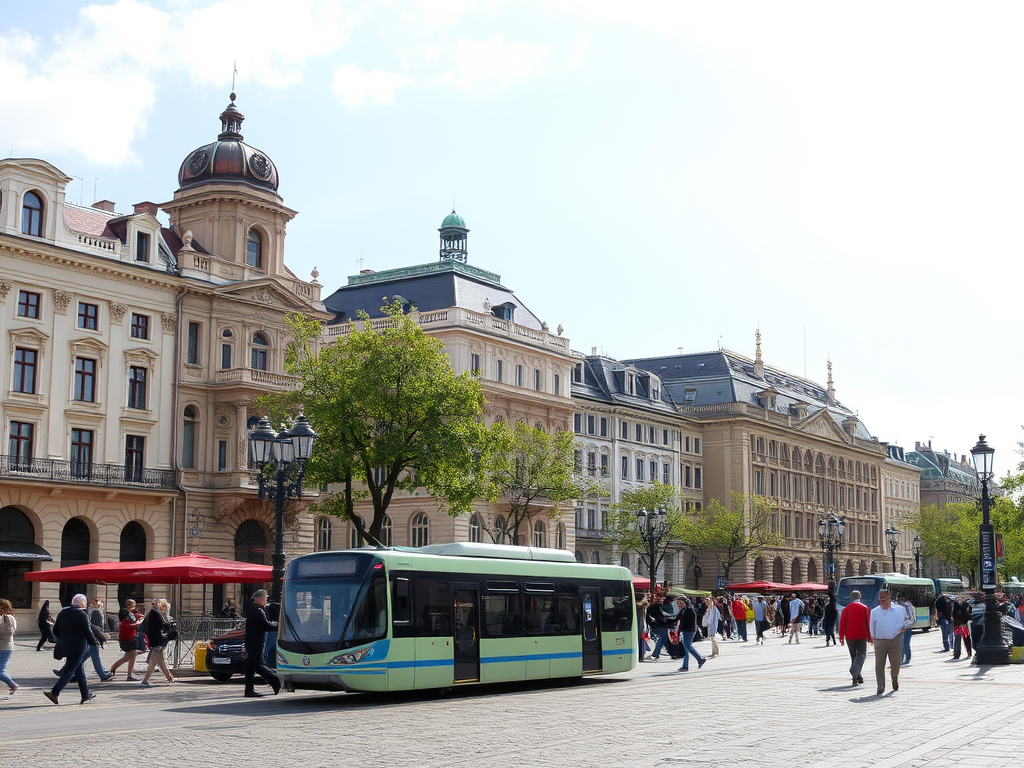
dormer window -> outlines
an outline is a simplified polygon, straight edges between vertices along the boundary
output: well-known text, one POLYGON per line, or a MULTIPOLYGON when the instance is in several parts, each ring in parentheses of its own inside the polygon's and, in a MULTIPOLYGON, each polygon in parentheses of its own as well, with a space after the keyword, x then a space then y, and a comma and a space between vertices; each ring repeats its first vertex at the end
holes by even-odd
POLYGON ((42 237, 43 224, 43 206, 41 198, 35 192, 27 192, 24 196, 23 202, 22 219, 22 233, 38 237, 42 237))
POLYGON ((250 229, 247 236, 246 253, 246 262, 248 266, 256 268, 262 268, 262 240, 259 232, 255 229, 250 229))
POLYGON ((493 315, 497 318, 511 322, 514 321, 515 303, 507 302, 499 305, 493 306, 491 310, 493 315))
POLYGON ((150 233, 138 231, 136 235, 135 261, 139 262, 150 263, 150 233))

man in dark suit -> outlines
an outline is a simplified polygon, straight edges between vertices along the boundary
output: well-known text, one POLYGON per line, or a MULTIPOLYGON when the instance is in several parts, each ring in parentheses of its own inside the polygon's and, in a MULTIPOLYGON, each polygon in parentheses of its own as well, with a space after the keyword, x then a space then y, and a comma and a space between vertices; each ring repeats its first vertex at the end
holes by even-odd
POLYGON ((254 691, 255 675, 258 674, 273 690, 275 695, 279 693, 281 685, 278 676, 266 664, 264 659, 267 631, 277 631, 279 623, 270 621, 266 614, 267 594, 266 590, 261 589, 254 592, 252 604, 246 609, 245 644, 247 655, 245 669, 245 697, 258 697, 262 695, 254 691))
POLYGON ((52 690, 44 691, 44 695, 54 704, 58 704, 58 696, 74 675, 77 679, 83 705, 96 697, 88 688, 83 666, 89 647, 96 644, 85 609, 88 603, 86 596, 82 594, 76 594, 69 605, 62 609, 58 615, 53 627, 53 632, 57 640, 55 656, 65 659, 60 676, 52 690))

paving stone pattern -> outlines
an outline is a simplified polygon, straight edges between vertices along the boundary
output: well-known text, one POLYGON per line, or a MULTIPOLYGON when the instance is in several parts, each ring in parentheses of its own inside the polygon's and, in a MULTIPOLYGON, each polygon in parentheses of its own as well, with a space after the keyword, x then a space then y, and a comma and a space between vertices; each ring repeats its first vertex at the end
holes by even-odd
MULTIPOLYGON (((3 765, 183 765, 396 766, 537 767, 756 766, 796 768, 920 768, 994 768, 1021 764, 1024 666, 981 669, 942 653, 939 633, 915 634, 913 663, 900 674, 900 691, 876 697, 871 651, 865 665, 865 686, 850 686, 847 651, 804 636, 799 646, 773 636, 765 644, 722 642, 720 656, 683 674, 669 659, 641 664, 633 673, 570 682, 459 689, 447 694, 353 695, 307 692, 244 700, 240 678, 221 685, 204 676, 184 676, 171 687, 158 678, 150 690, 124 680, 93 685, 96 701, 81 707, 76 685, 65 689, 56 708, 41 693, 53 684, 53 655, 20 641, 8 669, 22 687, 14 697, 0 701, 0 754, 3 765)), ((110 643, 102 655, 108 665, 118 656, 110 643)))

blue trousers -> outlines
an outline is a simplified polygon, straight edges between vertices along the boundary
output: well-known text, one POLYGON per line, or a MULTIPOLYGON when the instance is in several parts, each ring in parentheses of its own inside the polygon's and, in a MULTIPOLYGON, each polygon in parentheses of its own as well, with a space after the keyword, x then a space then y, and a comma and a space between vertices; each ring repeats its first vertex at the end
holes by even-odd
POLYGON ((659 658, 662 649, 666 644, 668 640, 668 629, 661 627, 652 627, 650 630, 650 634, 656 638, 656 643, 651 655, 655 659, 659 658))
POLYGON ((15 684, 12 678, 7 674, 6 669, 12 654, 12 650, 0 650, 0 681, 9 687, 14 688, 15 684))
POLYGON ((901 664, 909 663, 911 659, 911 632, 910 628, 906 628, 902 634, 903 639, 902 658, 901 664))
POLYGON ((951 649, 952 643, 952 627, 951 622, 947 619, 939 619, 937 622, 941 633, 943 645, 943 651, 947 652, 951 649))
POLYGON ((700 662, 704 658, 697 652, 692 643, 695 632, 691 631, 680 632, 681 643, 684 651, 683 657, 682 670, 687 670, 689 666, 689 659, 691 655, 700 662))
POLYGON ((66 657, 64 665, 61 670, 61 674, 52 690, 53 696, 58 696, 71 679, 72 677, 76 678, 81 695, 83 699, 87 698, 89 694, 89 690, 85 675, 84 668, 85 653, 80 653, 66 657))

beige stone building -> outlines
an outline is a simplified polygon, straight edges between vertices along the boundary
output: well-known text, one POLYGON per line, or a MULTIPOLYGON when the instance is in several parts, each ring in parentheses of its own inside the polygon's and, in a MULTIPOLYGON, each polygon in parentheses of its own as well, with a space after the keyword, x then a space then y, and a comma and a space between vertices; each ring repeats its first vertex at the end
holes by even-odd
MULTIPOLYGON (((887 447, 888 456, 882 467, 882 488, 884 503, 883 531, 891 527, 900 530, 899 545, 896 554, 897 569, 902 573, 915 575, 916 562, 913 553, 914 541, 917 534, 908 520, 919 511, 921 503, 920 496, 921 472, 917 466, 907 461, 903 448, 894 444, 887 447)), ((886 572, 892 570, 891 555, 890 550, 890 559, 885 568, 886 572)), ((923 562, 921 575, 927 575, 923 562)))
MULTIPOLYGON (((269 563, 272 509, 256 500, 247 461, 246 432, 256 396, 293 385, 282 369, 286 314, 299 312, 326 320, 316 281, 300 281, 284 265, 284 229, 294 215, 277 195, 278 171, 268 156, 241 141, 242 116, 233 103, 223 111, 218 139, 186 155, 172 200, 159 206, 145 201, 123 215, 107 200, 86 208, 65 200, 68 176, 43 160, 0 160, 0 328, 8 347, 1 359, 0 410, 6 454, 0 457, 0 591, 14 601, 21 616, 33 615, 41 599, 65 600, 72 591, 97 587, 24 583, 25 570, 100 561, 146 559, 191 551, 269 563), (161 207, 171 216, 166 228, 156 216, 161 207)), ((287 536, 297 547, 312 547, 312 520, 292 512, 287 536)), ((121 587, 120 596, 168 594, 167 586, 121 587)), ((176 610, 197 610, 201 596, 186 593, 176 610)))

